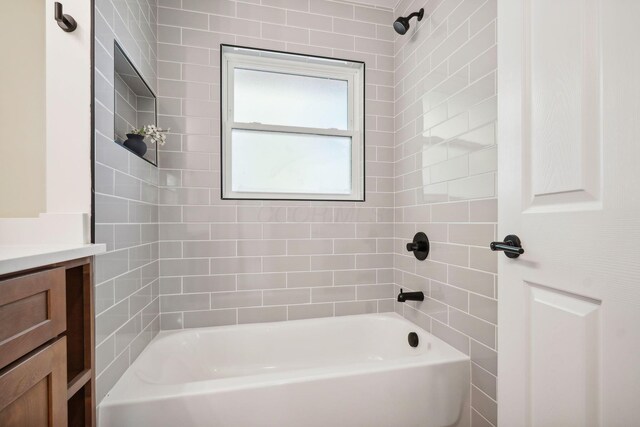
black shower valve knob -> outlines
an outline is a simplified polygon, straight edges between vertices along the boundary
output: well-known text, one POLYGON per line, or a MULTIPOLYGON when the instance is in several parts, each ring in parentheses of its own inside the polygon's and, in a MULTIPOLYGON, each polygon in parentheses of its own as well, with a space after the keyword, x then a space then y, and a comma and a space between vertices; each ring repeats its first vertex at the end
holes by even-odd
POLYGON ((424 242, 411 242, 406 244, 407 251, 422 251, 426 250, 427 246, 428 245, 424 242))
POLYGON ((428 238, 425 233, 419 232, 414 235, 413 241, 406 244, 407 251, 413 252, 415 257, 419 260, 423 260, 427 258, 430 250, 430 246, 428 238))

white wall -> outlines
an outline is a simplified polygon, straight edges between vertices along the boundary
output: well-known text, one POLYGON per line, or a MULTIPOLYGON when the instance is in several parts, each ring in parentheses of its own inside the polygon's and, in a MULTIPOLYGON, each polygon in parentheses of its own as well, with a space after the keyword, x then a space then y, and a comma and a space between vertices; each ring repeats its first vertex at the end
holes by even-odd
POLYGON ((54 0, 47 0, 46 18, 47 26, 46 38, 47 42, 47 75, 46 98, 47 108, 46 129, 47 139, 46 162, 46 213, 51 214, 87 214, 91 212, 91 14, 91 2, 84 0, 64 0, 64 13, 71 15, 78 23, 77 29, 70 33, 63 31, 54 20, 54 0))
MULTIPOLYGON (((27 101, 27 109, 44 103, 47 117, 39 116, 35 129, 45 129, 38 138, 38 158, 42 158, 35 173, 31 168, 35 165, 27 156, 10 159, 12 170, 0 176, 3 184, 19 191, 17 199, 2 199, 2 205, 16 204, 12 209, 17 209, 32 196, 39 201, 21 214, 30 218, 7 218, 6 214, 0 216, 0 244, 87 244, 90 239, 89 217, 91 208, 91 2, 84 0, 65 0, 64 12, 74 17, 79 26, 74 32, 68 33, 59 28, 54 18, 54 0, 45 0, 42 5, 44 9, 43 19, 26 18, 21 19, 3 9, 4 16, 12 16, 6 23, 17 22, 21 25, 14 31, 2 32, 2 41, 12 44, 30 31, 28 26, 35 22, 46 42, 46 54, 38 65, 24 66, 25 74, 38 68, 46 80, 36 89, 29 87, 30 83, 23 84, 13 83, 28 93, 22 97, 34 96, 37 101, 32 104, 27 101), (37 180, 43 188, 26 188, 30 179, 37 180), (36 91, 29 96, 30 89, 36 91)), ((30 128, 26 125, 18 123, 2 123, 2 146, 21 143, 23 138, 29 138, 30 128)), ((34 48, 25 48, 25 52, 18 51, 13 57, 3 52, 3 57, 13 62, 34 48)), ((22 2, 6 2, 5 7, 22 5, 22 2)), ((10 216, 19 216, 15 210, 10 216)))

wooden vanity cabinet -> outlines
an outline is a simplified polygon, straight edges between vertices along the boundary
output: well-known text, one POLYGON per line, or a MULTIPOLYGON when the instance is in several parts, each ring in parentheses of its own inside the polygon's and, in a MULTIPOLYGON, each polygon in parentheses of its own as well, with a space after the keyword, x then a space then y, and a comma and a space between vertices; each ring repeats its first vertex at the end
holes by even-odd
POLYGON ((95 390, 92 273, 92 258, 85 258, 47 266, 32 270, 0 276, 0 426, 6 427, 19 426, 38 427, 95 426, 95 390))

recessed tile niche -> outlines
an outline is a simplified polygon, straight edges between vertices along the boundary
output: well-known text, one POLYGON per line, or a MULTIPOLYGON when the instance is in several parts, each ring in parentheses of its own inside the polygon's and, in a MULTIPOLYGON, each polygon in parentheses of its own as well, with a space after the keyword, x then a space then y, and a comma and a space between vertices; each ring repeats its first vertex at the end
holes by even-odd
MULTIPOLYGON (((123 144, 127 138, 127 134, 133 129, 139 129, 146 125, 157 125, 157 101, 156 96, 117 42, 114 44, 114 82, 115 88, 114 92, 115 100, 114 128, 115 142, 127 149, 123 144)), ((157 145, 150 142, 149 138, 145 138, 147 149, 146 153, 139 157, 157 166, 157 145)))

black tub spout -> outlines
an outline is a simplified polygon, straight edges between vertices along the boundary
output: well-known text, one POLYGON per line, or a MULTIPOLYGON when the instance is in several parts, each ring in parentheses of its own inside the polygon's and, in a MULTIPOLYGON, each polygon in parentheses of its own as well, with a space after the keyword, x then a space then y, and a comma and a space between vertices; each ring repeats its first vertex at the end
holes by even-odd
POLYGON ((412 292, 403 292, 403 291, 402 287, 401 290, 399 294, 398 293, 397 301, 400 302, 404 302, 409 300, 416 301, 423 301, 424 299, 424 294, 422 291, 412 292))

